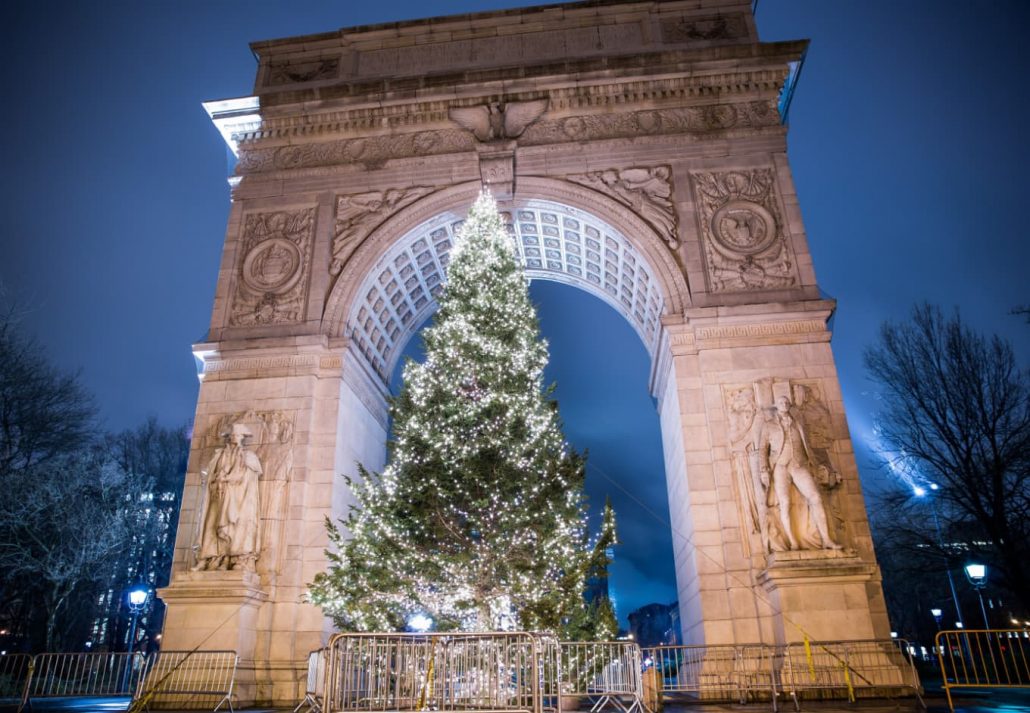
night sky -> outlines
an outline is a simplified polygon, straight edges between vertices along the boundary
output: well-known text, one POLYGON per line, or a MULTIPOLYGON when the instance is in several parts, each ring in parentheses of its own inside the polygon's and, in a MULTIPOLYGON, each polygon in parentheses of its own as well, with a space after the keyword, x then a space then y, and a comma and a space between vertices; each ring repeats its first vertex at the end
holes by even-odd
MULTIPOLYGON (((371 23, 514 6, 511 0, 339 2, 6 2, 0 13, 3 88, 0 285, 29 309, 24 322, 62 369, 80 370, 108 429, 130 428, 152 414, 169 426, 191 419, 198 389, 190 345, 205 338, 228 209, 227 148, 200 105, 205 100, 247 95, 256 69, 247 42, 371 23)), ((812 39, 790 115, 790 157, 820 287, 840 302, 834 324, 834 348, 861 470, 867 486, 884 483, 871 455, 875 390, 864 374, 860 357, 883 319, 901 319, 919 299, 959 307, 968 323, 1012 339, 1025 364, 1030 354, 1030 326, 1008 311, 1030 301, 1026 169, 1030 162, 1027 138, 1030 2, 761 1, 757 17, 762 40, 812 39)), ((532 291, 552 353, 551 369, 568 437, 577 448, 589 448, 588 490, 595 504, 611 493, 624 539, 612 574, 620 616, 645 603, 675 599, 658 421, 647 389, 648 361, 642 345, 624 320, 599 300, 567 286, 535 282, 532 291)))

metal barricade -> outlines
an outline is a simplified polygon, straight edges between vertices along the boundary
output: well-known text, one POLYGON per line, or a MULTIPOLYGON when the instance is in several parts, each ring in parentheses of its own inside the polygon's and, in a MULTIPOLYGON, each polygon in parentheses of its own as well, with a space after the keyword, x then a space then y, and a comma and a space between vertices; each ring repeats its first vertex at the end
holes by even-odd
POLYGON ((8 706, 20 704, 24 697, 32 667, 32 656, 28 654, 2 654, 0 658, 0 705, 8 706))
POLYGON ((951 688, 1030 688, 1030 633, 1024 630, 949 630, 939 632, 935 640, 944 688, 950 709, 954 710, 951 688))
POLYGON ((138 699, 144 708, 205 708, 213 705, 213 711, 217 711, 224 703, 233 712, 232 700, 238 657, 235 651, 161 651, 153 659, 139 690, 138 699))
POLYGON ((660 694, 664 700, 700 702, 737 702, 743 704, 750 700, 770 700, 775 712, 779 690, 779 669, 783 659, 775 647, 757 644, 744 646, 726 645, 702 645, 660 646, 641 649, 645 668, 652 667, 659 672, 660 694))
POLYGON ((355 711, 457 710, 543 712, 543 666, 541 637, 530 633, 430 634, 340 633, 329 639, 324 710, 328 713, 355 711))
POLYGON ((614 642, 562 642, 560 662, 560 690, 563 695, 584 696, 592 701, 591 712, 597 712, 610 705, 626 713, 644 711, 643 698, 641 649, 634 643, 618 641, 614 642))
POLYGON ((32 674, 25 691, 25 699, 68 697, 133 697, 146 667, 146 660, 142 653, 95 653, 48 653, 36 655, 32 662, 32 674))
POLYGON ((304 699, 293 709, 293 713, 297 713, 303 708, 309 713, 322 713, 322 708, 325 696, 327 650, 325 648, 310 652, 308 660, 306 686, 304 699))
POLYGON ((807 648, 802 642, 784 646, 783 683, 799 708, 802 697, 821 699, 847 699, 853 701, 859 696, 876 697, 896 695, 900 691, 913 694, 922 702, 919 680, 912 659, 903 651, 907 645, 903 640, 870 640, 845 642, 811 642, 807 648))

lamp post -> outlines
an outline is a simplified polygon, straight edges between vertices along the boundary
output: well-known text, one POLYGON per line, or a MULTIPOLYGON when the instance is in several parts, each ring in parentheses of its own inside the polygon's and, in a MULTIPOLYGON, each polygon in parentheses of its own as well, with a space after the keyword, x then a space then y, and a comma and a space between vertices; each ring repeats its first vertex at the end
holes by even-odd
POLYGON ((137 627, 140 614, 144 608, 149 597, 149 588, 144 584, 140 583, 132 587, 128 592, 127 599, 128 599, 131 622, 127 651, 131 654, 135 648, 137 627))
POLYGON ((965 572, 968 580, 977 592, 986 630, 991 629, 982 595, 982 591, 986 583, 987 572, 985 564, 971 563, 965 566, 965 572))
MULTIPOLYGON (((956 628, 962 628, 963 618, 952 573, 951 571, 949 558, 945 554, 946 562, 946 572, 953 601, 957 617, 956 628)), ((931 497, 929 499, 934 520, 937 538, 938 547, 943 551, 944 550, 943 537, 937 509, 935 499, 931 497)), ((912 489, 915 496, 921 498, 927 496, 927 492, 925 488, 917 485, 912 489)), ((929 487, 934 491, 938 490, 937 484, 931 483, 929 487)))
POLYGON ((941 629, 941 624, 943 613, 942 609, 938 608, 932 608, 930 611, 935 621, 938 631, 942 630, 941 629))

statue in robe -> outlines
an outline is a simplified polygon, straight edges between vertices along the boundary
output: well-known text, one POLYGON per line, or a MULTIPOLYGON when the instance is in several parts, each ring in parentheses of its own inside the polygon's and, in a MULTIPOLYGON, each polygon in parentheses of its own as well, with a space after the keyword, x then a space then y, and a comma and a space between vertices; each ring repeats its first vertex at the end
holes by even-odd
POLYGON ((225 446, 216 451, 207 469, 202 472, 207 481, 202 513, 202 525, 196 570, 234 570, 253 571, 260 547, 260 506, 259 483, 262 472, 261 462, 257 454, 247 448, 246 439, 253 435, 244 423, 235 423, 225 437, 225 446))

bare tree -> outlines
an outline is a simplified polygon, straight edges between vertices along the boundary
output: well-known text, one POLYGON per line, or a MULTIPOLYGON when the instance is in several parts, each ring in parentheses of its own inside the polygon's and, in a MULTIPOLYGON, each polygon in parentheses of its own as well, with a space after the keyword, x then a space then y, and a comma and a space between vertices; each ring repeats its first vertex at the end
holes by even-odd
POLYGON ((45 650, 55 650, 58 618, 76 592, 105 585, 130 540, 130 530, 150 483, 127 474, 99 448, 87 449, 9 474, 4 484, 5 494, 0 503, 0 565, 10 576, 35 584, 37 600, 45 612, 45 650))
POLYGON ((1011 344, 998 337, 986 338, 963 324, 957 313, 946 318, 938 307, 925 304, 914 307, 910 320, 900 324, 884 323, 878 343, 865 352, 865 365, 881 387, 882 408, 877 423, 889 466, 928 491, 933 485, 941 525, 940 533, 919 502, 902 494, 884 495, 881 502, 893 512, 888 527, 893 543, 936 553, 947 563, 959 556, 981 558, 1000 574, 1001 583, 1019 600, 1025 610, 1030 609, 1030 570, 1026 566, 1030 552, 1030 373, 1018 365, 1011 344))
POLYGON ((7 474, 74 451, 86 445, 94 434, 93 421, 95 410, 92 400, 74 375, 60 372, 48 363, 42 347, 34 340, 25 336, 19 329, 17 307, 5 305, 4 294, 0 289, 0 373, 0 485, 7 474))

